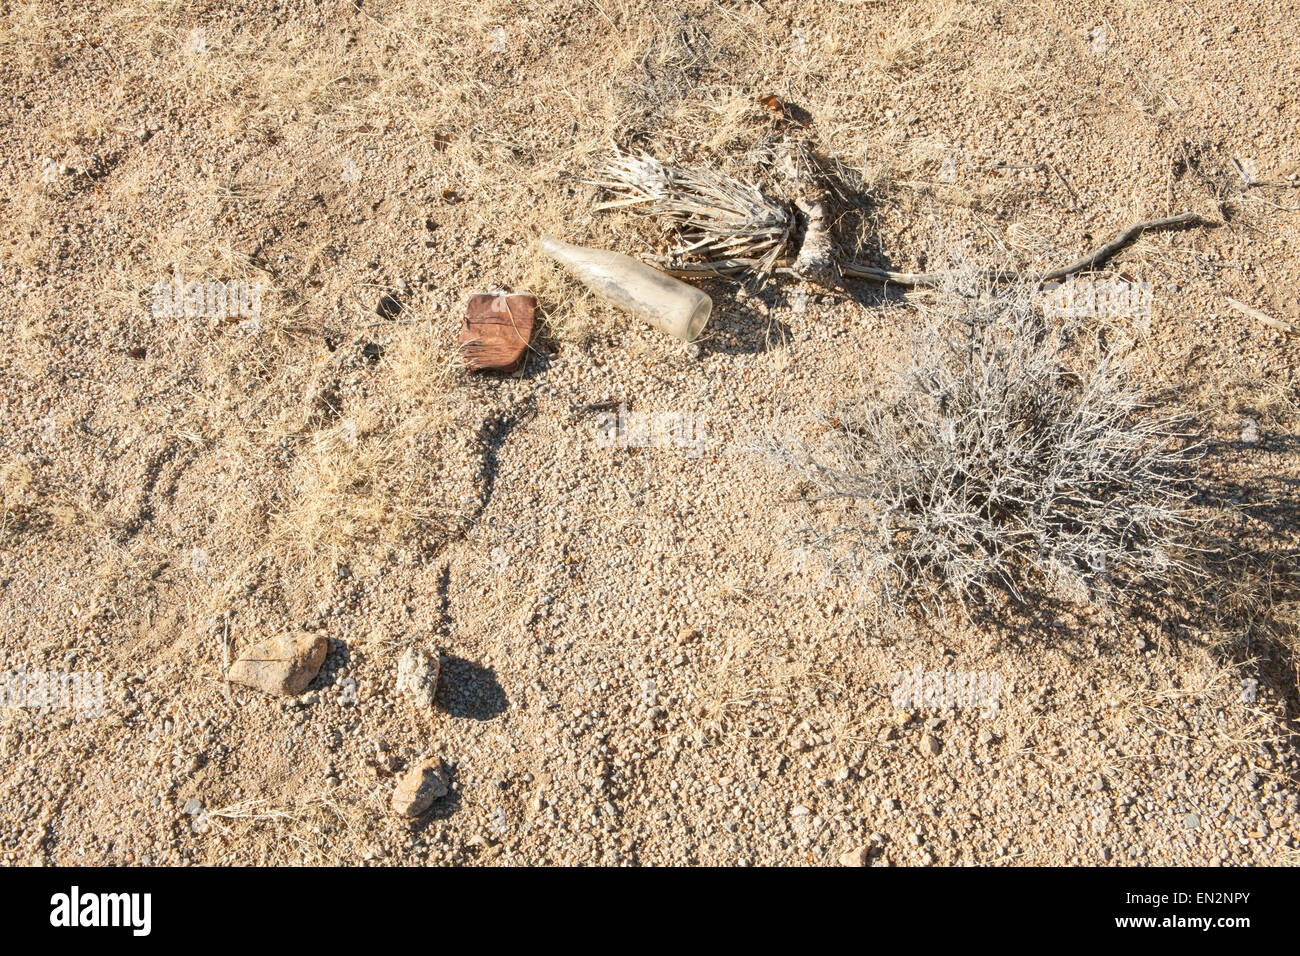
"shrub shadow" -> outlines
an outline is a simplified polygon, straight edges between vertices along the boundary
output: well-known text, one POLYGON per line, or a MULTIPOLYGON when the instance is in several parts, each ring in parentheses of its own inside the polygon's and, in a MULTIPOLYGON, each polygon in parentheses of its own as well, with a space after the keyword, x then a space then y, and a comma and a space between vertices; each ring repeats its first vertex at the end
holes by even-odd
MULTIPOLYGON (((1285 720, 1300 733, 1300 548, 1295 545, 1295 529, 1300 526, 1300 479, 1277 475, 1251 482, 1212 478, 1204 483, 1193 503, 1213 516, 1192 540, 1186 568, 1171 575, 1124 581, 1115 611, 1126 614, 1135 627, 1103 642, 1102 653, 1133 654, 1133 630, 1155 635, 1156 645, 1175 655, 1195 647, 1205 649, 1268 686, 1283 704, 1285 720)), ((1004 590, 971 608, 971 616, 980 624, 1017 637, 1022 644, 1051 643, 1059 650, 1062 635, 1081 635, 1091 624, 1089 612, 1042 589, 1014 596, 1004 590)), ((1213 466, 1218 458, 1243 451, 1237 443, 1209 444, 1206 459, 1213 466)), ((1274 447, 1295 447, 1294 436, 1284 436, 1274 447)))

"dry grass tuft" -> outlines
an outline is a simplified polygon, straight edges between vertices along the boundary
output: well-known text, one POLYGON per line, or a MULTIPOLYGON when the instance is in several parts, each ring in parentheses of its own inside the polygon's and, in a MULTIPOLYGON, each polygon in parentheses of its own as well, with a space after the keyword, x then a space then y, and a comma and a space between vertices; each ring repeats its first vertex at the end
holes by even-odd
POLYGON ((424 533, 444 534, 458 523, 459 511, 446 500, 446 492, 439 479, 441 434, 448 423, 446 417, 425 412, 395 423, 373 424, 347 417, 310 435, 297 454, 288 475, 289 494, 286 507, 271 517, 271 542, 274 553, 313 558, 329 555, 332 562, 349 549, 370 542, 393 544, 414 540, 424 533))

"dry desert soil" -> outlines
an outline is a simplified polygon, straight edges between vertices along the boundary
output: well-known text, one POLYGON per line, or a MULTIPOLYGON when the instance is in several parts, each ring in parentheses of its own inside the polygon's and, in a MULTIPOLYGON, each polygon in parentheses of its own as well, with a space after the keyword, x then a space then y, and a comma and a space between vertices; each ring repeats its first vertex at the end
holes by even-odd
POLYGON ((1300 18, 1290 0, 1207 2, 448 0, 6 2, 0 30, 0 670, 76 674, 103 690, 102 712, 10 696, 0 714, 0 857, 6 864, 638 864, 785 865, 1290 864, 1300 859, 1295 634, 1300 348, 1284 324, 1300 324, 1300 18), (715 310, 703 338, 688 347, 604 305, 537 254, 538 234, 645 256, 664 238, 625 210, 601 212, 591 172, 616 144, 749 177, 776 124, 795 120, 844 185, 842 241, 859 260, 911 271, 956 259, 1031 270, 1071 261, 1136 221, 1194 211, 1210 225, 1142 236, 1101 277, 1150 284, 1149 310, 1086 320, 1129 362, 1136 387, 1176 393, 1207 435, 1197 500, 1242 549, 1201 592, 1138 607, 1121 602, 985 618, 950 607, 889 615, 800 564, 791 542, 814 506, 741 437, 763 427, 798 431, 808 411, 880 392, 935 309, 935 297, 850 280, 837 292, 779 276, 757 289, 707 279, 715 310), (535 293, 539 322, 525 366, 507 376, 469 373, 455 344, 469 295, 501 289, 535 293), (324 665, 302 694, 281 697, 226 680, 232 662, 259 641, 306 633, 328 641, 324 665), (895 699, 896 675, 916 671, 996 675, 997 701, 943 709, 895 699), (624 446, 601 431, 617 409, 709 423, 699 445, 624 446), (255 291, 257 309, 158 309, 161 282, 255 291), (399 781, 432 757, 449 789, 414 820, 392 810, 399 781), (398 662, 414 646, 441 662, 434 707, 420 708, 398 687, 398 662))

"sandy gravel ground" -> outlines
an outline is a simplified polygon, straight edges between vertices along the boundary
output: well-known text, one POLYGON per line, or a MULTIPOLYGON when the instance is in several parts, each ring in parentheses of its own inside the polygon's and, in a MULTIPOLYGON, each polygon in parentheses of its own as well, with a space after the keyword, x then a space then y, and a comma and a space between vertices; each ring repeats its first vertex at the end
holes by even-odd
POLYGON ((1284 637, 1294 622, 1298 340, 1229 307, 1228 297, 1299 325, 1300 23, 1291 3, 782 2, 306 2, 136 3, 8 3, 0 27, 0 250, 0 669, 101 675, 104 713, 12 706, 0 711, 0 856, 6 863, 687 864, 992 864, 1290 864, 1298 857, 1297 669, 1284 637), (1147 614, 1116 606, 994 626, 951 614, 890 619, 801 566, 790 542, 808 511, 744 436, 804 429, 807 410, 880 390, 933 301, 859 284, 843 295, 776 280, 753 297, 717 280, 708 335, 687 348, 602 306, 536 254, 537 231, 633 254, 653 252, 658 237, 625 215, 594 214, 590 170, 613 141, 743 174, 771 121, 760 100, 773 94, 809 112, 811 136, 860 197, 844 226, 857 257, 904 269, 940 268, 948 256, 1031 269, 1069 261, 1139 219, 1193 210, 1220 226, 1144 237, 1106 275, 1151 283, 1151 313, 1094 320, 1146 388, 1175 390, 1211 434, 1206 500, 1240 512, 1241 534, 1279 559, 1266 582, 1242 579, 1248 614, 1147 614), (455 339, 468 295, 503 288, 537 293, 542 323, 526 367, 510 377, 471 376, 456 363, 455 339), (228 663, 256 641, 303 629, 329 638, 325 667, 303 696, 282 699, 225 682, 228 663), (997 675, 997 706, 932 708, 894 700, 895 674, 916 670, 997 675), (257 316, 154 314, 156 286, 175 278, 256 286, 257 316), (693 447, 620 447, 601 431, 620 408, 708 423, 693 447), (414 823, 389 807, 396 782, 424 756, 441 756, 451 791, 414 823), (419 711, 397 691, 397 662, 412 645, 441 655, 437 708, 419 711))

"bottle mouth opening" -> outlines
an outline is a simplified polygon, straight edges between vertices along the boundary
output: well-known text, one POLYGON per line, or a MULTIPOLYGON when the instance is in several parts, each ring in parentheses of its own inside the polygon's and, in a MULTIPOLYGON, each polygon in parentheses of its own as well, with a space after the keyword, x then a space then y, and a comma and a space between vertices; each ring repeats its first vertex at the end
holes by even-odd
POLYGON ((712 301, 706 298, 694 312, 688 321, 685 338, 685 342, 693 342, 700 336, 708 322, 712 312, 712 301))

